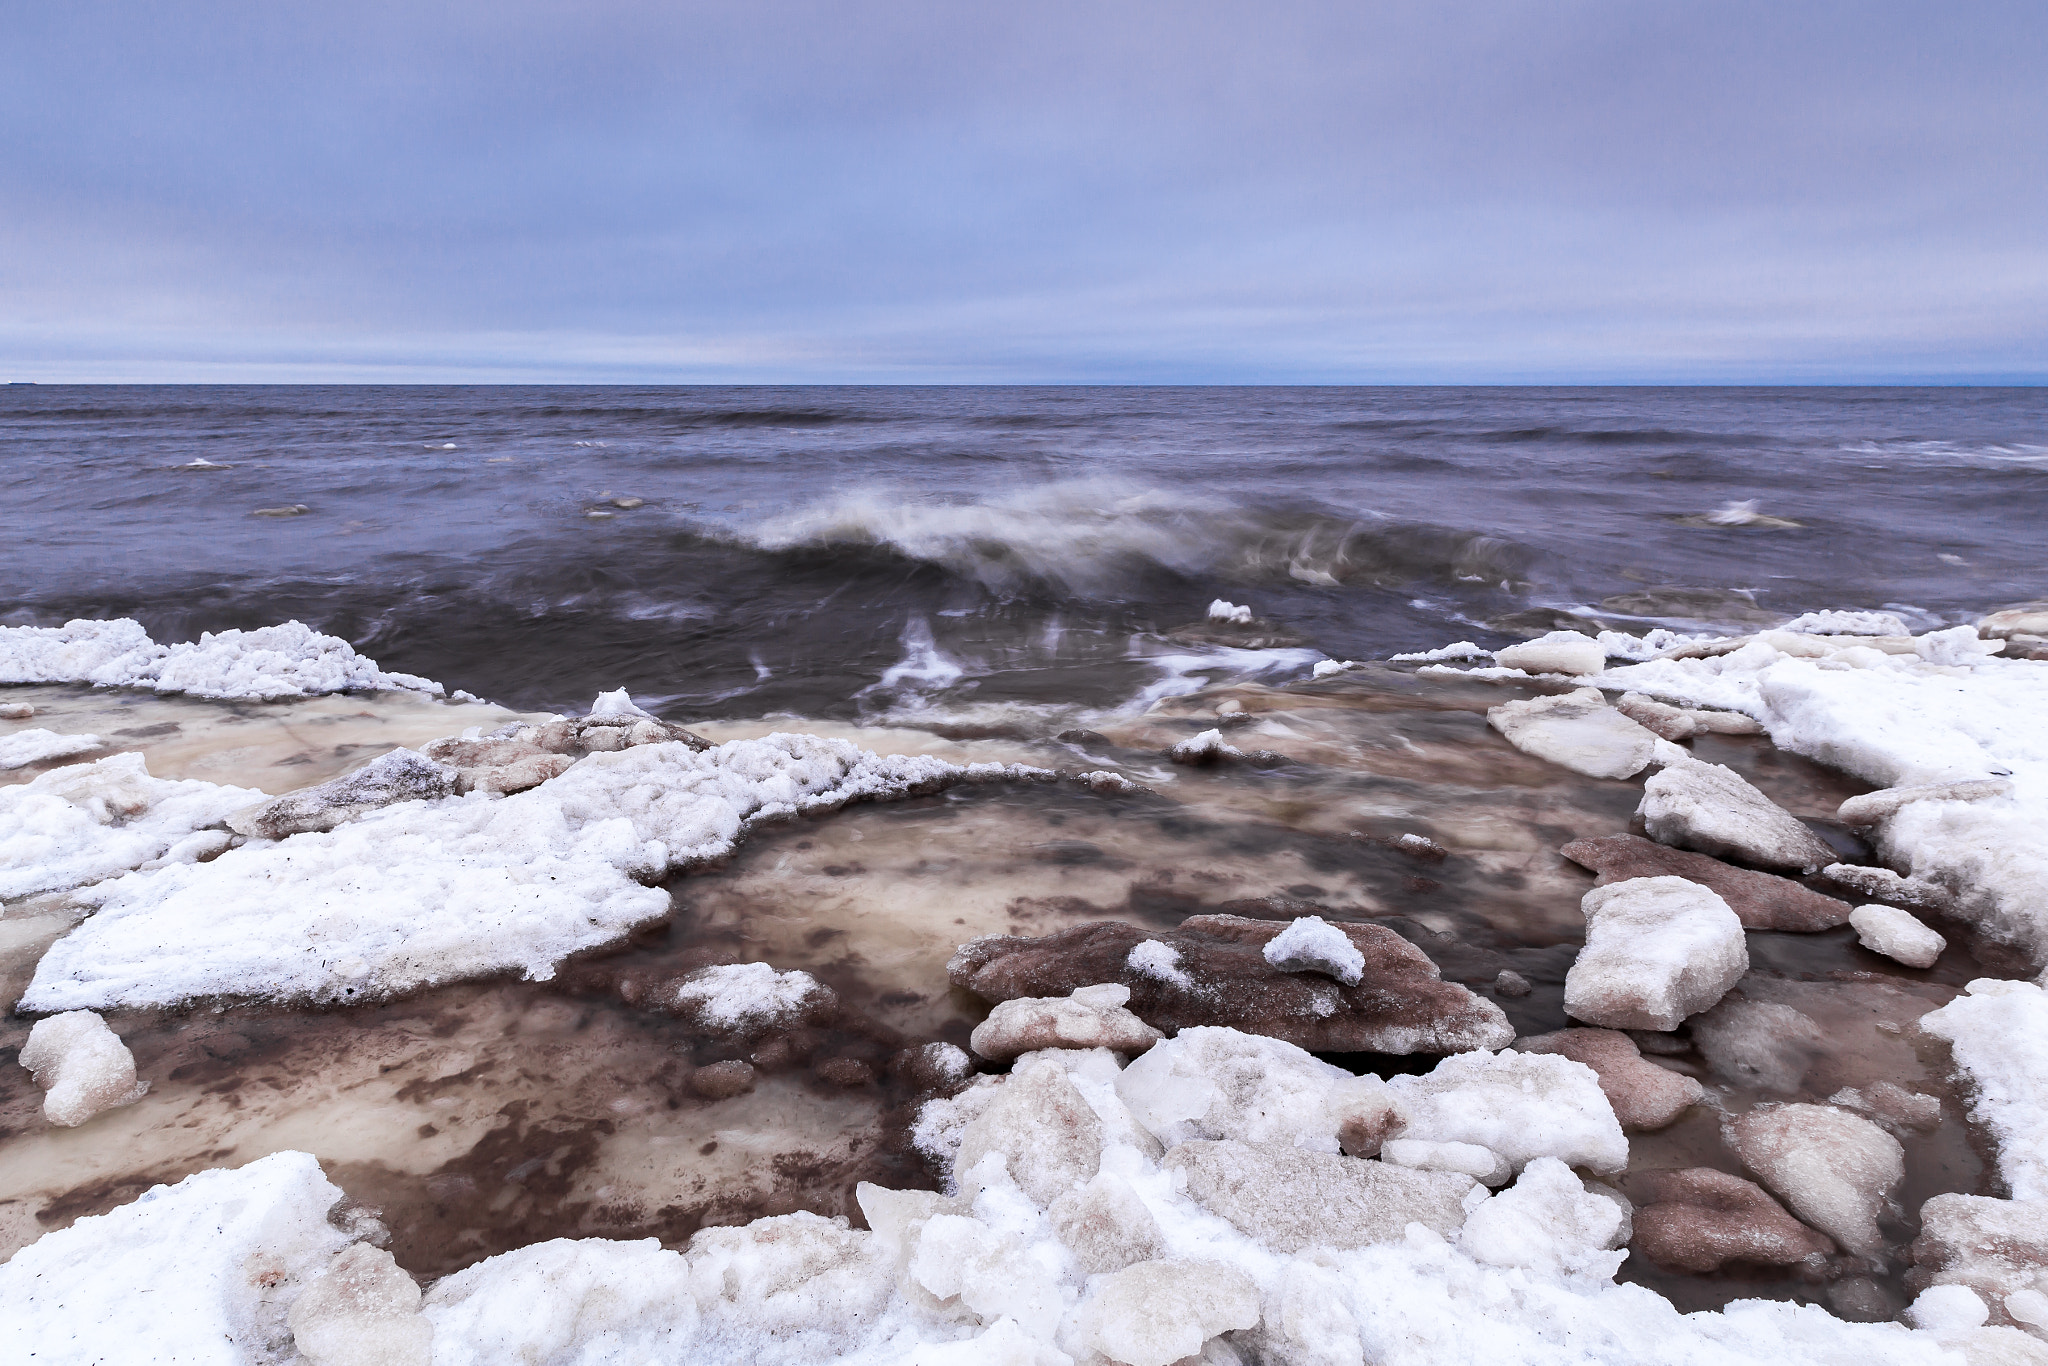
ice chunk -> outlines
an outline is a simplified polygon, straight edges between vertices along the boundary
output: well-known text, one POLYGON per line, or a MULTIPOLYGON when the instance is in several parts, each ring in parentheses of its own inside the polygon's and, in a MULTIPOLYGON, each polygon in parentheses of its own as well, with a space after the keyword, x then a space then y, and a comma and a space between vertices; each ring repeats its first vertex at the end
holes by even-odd
POLYGON ((1882 905, 1867 905, 1851 913, 1850 922, 1863 946, 1911 967, 1925 969, 1933 966, 1947 946, 1947 940, 1906 911, 1882 905))
POLYGON ((1666 1127, 1705 1096, 1700 1082, 1643 1058, 1637 1044, 1626 1034, 1614 1030, 1573 1028, 1518 1040, 1515 1047, 1522 1052, 1558 1054, 1593 1068, 1624 1132, 1650 1131, 1666 1127))
POLYGON ((1063 1070, 1057 1067, 1036 1067, 1009 1078, 977 1116, 965 1126, 954 1168, 964 1181, 991 1154, 1001 1155, 1010 1179, 1041 1208, 1048 1208, 1071 1190, 1088 1182, 1099 1171, 1105 1138, 1103 1122, 1063 1070))
POLYGON ((1727 997, 1713 1009, 1695 1018, 1688 1028, 1694 1044, 1716 1074, 1735 1085, 1783 1093, 1797 1091, 1809 1067, 1825 1046, 1825 1034, 1811 1018, 1783 1003, 1750 1000, 1738 993, 1727 997))
POLYGON ((413 750, 401 747, 390 751, 357 770, 321 784, 285 794, 234 814, 228 823, 232 829, 250 837, 276 840, 304 832, 323 832, 387 806, 408 801, 427 801, 456 793, 458 773, 413 750))
POLYGON ((1210 729, 1175 744, 1168 750, 1168 756, 1173 762, 1194 766, 1211 764, 1227 758, 1242 758, 1242 752, 1225 743, 1219 729, 1210 729))
POLYGON ((1552 631, 1539 638, 1492 652, 1497 665, 1536 673, 1586 675, 1599 673, 1605 668, 1606 652, 1598 641, 1579 633, 1570 631, 1552 631))
POLYGON ((1184 1175, 1188 1196, 1270 1250, 1289 1254, 1315 1248, 1352 1248, 1399 1243, 1411 1221, 1446 1236, 1465 1221, 1465 1197, 1477 1188, 1472 1178, 1460 1173, 1418 1170, 1282 1145, 1199 1140, 1171 1148, 1162 1163, 1168 1171, 1184 1175))
POLYGON ((1410 662, 1431 663, 1454 659, 1477 659, 1490 657, 1491 653, 1471 642, 1461 641, 1429 651, 1393 654, 1390 659, 1395 662, 1410 662))
POLYGON ((1478 1144, 1505 1158, 1517 1172, 1538 1157, 1551 1156, 1597 1173, 1618 1172, 1626 1165, 1629 1147, 1593 1069, 1560 1056, 1479 1050, 1446 1058, 1425 1076, 1397 1076, 1388 1081, 1408 1114, 1407 1139, 1478 1144))
POLYGON ((1727 1129, 1728 1144, 1749 1168, 1799 1216, 1835 1239, 1846 1251, 1873 1256, 1885 1247, 1876 1221, 1903 1176, 1903 1152, 1897 1140, 1869 1121, 1832 1107, 1807 1104, 1765 1104, 1734 1121, 1727 1129))
POLYGON ((979 1219, 955 1214, 938 1214, 926 1221, 916 1236, 916 1247, 907 1269, 909 1279, 940 1301, 956 1297, 986 1323, 1009 1317, 1034 1338, 1049 1339, 1058 1325, 1063 1305, 1055 1265, 1050 1258, 1032 1255, 1039 1249, 1027 1249, 1016 1235, 991 1227, 979 1219))
POLYGON ((636 1241, 553 1239, 492 1257, 440 1280, 425 1296, 421 1311, 433 1327, 433 1366, 505 1366, 509 1363, 555 1363, 576 1360, 582 1345, 596 1339, 621 1357, 636 1350, 649 1356, 689 1340, 699 1318, 686 1259, 650 1238, 636 1241))
POLYGON ((66 735, 41 728, 32 728, 0 736, 0 771, 11 770, 55 759, 75 756, 103 748, 103 743, 97 735, 66 735))
POLYGON ((590 717, 618 717, 651 718, 652 714, 647 712, 632 701, 626 689, 622 688, 612 691, 598 693, 589 713, 590 717))
POLYGON ((287 1315, 296 1348, 310 1366, 431 1366, 433 1327, 419 1312, 421 1296, 416 1282, 397 1266, 390 1253, 359 1242, 343 1250, 298 1298, 287 1315))
POLYGON ((1311 673, 1316 680, 1339 675, 1357 666, 1355 661, 1338 661, 1334 659, 1327 659, 1316 662, 1311 673))
POLYGON ((1776 629, 1797 633, 1820 635, 1878 636, 1903 636, 1911 634, 1908 624, 1895 613, 1876 611, 1823 610, 1804 613, 1776 629))
POLYGON ((1346 1100, 1363 1088, 1361 1080, 1289 1043, 1216 1027, 1190 1027, 1131 1062, 1116 1078, 1116 1091, 1138 1121, 1167 1147, 1197 1139, 1238 1139, 1259 1143, 1293 1144, 1331 1153, 1338 1152, 1337 1132, 1346 1100))
POLYGON ((1929 663, 1942 666, 1973 666, 2004 649, 2002 641, 1981 639, 1974 626, 1958 626, 1949 629, 1928 633, 1915 639, 1915 654, 1929 663))
POLYGON ((0 720, 25 720, 30 718, 36 713, 33 704, 23 703, 0 703, 0 720))
POLYGON ((2008 1307, 2009 1298, 2016 1293, 2048 1288, 2048 1203, 2036 1200, 2008 1200, 1946 1192, 1928 1199, 1920 1209, 1921 1232, 1911 1249, 1915 1267, 1912 1284, 1964 1284, 1976 1290, 1989 1304, 2008 1307))
POLYGON ((251 631, 233 630, 202 634, 198 642, 164 646, 151 641, 141 626, 130 619, 99 622, 75 620, 60 628, 0 627, 0 683, 90 683, 98 686, 151 688, 164 693, 183 692, 205 697, 274 700, 357 690, 405 690, 441 694, 442 685, 412 675, 385 672, 341 639, 317 633, 296 620, 251 631))
POLYGON ((1009 1061, 1025 1053, 1047 1048, 1086 1049, 1102 1047, 1126 1054, 1144 1053, 1165 1036, 1122 1007, 1130 998, 1130 988, 1116 984, 1081 986, 1064 998, 1017 998, 996 1004, 988 1018, 974 1028, 969 1045, 981 1056, 997 1062, 1009 1061))
POLYGON ((1844 799, 1838 808, 1837 817, 1847 825, 1862 827, 1873 826, 1891 817, 1907 806, 1920 801, 1977 801, 2011 794, 2014 789, 2010 779, 1989 778, 1888 788, 1844 799))
POLYGON ((1639 1200, 1634 1216, 1634 1249, 1666 1269, 1696 1274, 1712 1273, 1730 1260, 1785 1266, 1834 1251, 1830 1239, 1798 1222, 1762 1188, 1735 1175, 1705 1168, 1632 1173, 1628 1179, 1629 1192, 1639 1200))
POLYGON ((1087 1343, 1112 1361, 1131 1366, 1166 1366, 1199 1353, 1208 1339, 1226 1331, 1248 1329, 1260 1322, 1261 1299, 1257 1283, 1243 1271, 1226 1263, 1194 1259, 1169 1259, 1142 1263, 1108 1275, 1096 1288, 1084 1307, 1087 1343))
POLYGON ((1924 1032, 1951 1042, 1956 1064, 1969 1074, 1973 1087, 1969 1116, 1997 1142, 1997 1170, 2016 1200, 2048 1202, 2048 993, 2035 984, 1986 978, 1971 982, 1962 996, 1920 1018, 1924 1032))
POLYGON ((1358 985, 1364 970, 1364 955, 1341 930, 1317 916, 1303 916, 1295 919, 1274 938, 1266 943, 1262 951, 1265 960, 1284 972, 1318 972, 1350 985, 1358 985))
POLYGON ((1638 878, 1593 888, 1581 901, 1587 924, 1587 941, 1568 973, 1565 986, 1566 1012, 1589 1023, 1619 1029, 1668 1030, 1717 1002, 1748 970, 1747 945, 1741 921, 1720 897, 1706 888, 1678 877, 1638 878))
POLYGON ((1433 1142, 1398 1138, 1384 1141, 1379 1150, 1379 1159, 1391 1165, 1417 1170, 1462 1173, 1489 1187, 1504 1185, 1514 1175, 1507 1161, 1483 1146, 1461 1142, 1433 1142))
POLYGON ((1645 782, 1645 795, 1638 809, 1649 835, 1660 842, 1719 856, 1731 856, 1768 867, 1812 872, 1836 860, 1830 847, 1729 768, 1689 759, 1671 763, 1645 782))
POLYGON ((1606 703, 1598 689, 1583 688, 1572 693, 1507 702, 1487 710, 1489 724, 1519 750, 1594 778, 1630 778, 1664 754, 1667 743, 1606 703))
POLYGON ((20 1051, 19 1060, 45 1092, 44 1113, 53 1124, 70 1127, 80 1125, 105 1110, 134 1102, 147 1091, 147 1083, 138 1083, 132 1053, 99 1015, 90 1011, 72 1011, 38 1021, 20 1051))
POLYGON ((1895 1133, 1904 1130, 1924 1132, 1933 1130, 1941 1120, 1941 1103, 1935 1096, 1913 1093, 1888 1081, 1879 1081, 1865 1088, 1842 1088, 1828 1098, 1828 1103, 1857 1112, 1880 1123, 1895 1133))
POLYGON ((766 963, 714 965, 689 973, 676 988, 668 1006, 677 1013, 710 1028, 738 1032, 754 1031, 770 1026, 792 1026, 829 1013, 838 1005, 836 995, 805 971, 778 972, 766 963))
POLYGON ((1207 610, 1207 619, 1211 621, 1226 622, 1234 624, 1249 624, 1253 619, 1252 609, 1247 605, 1236 605, 1220 598, 1212 601, 1207 610))
POLYGON ((303 1152, 280 1152, 233 1170, 209 1170, 149 1191, 133 1202, 50 1233, 16 1253, 0 1270, 0 1359, 11 1363, 172 1362, 219 1366, 274 1360, 276 1347, 289 1340, 286 1316, 290 1303, 350 1239, 325 1217, 343 1192, 326 1180, 315 1158, 303 1152))
POLYGON ((1128 1181, 1103 1171, 1082 1187, 1057 1198, 1049 1210, 1051 1222, 1060 1240, 1089 1274, 1113 1272, 1134 1264, 1164 1257, 1168 1250, 1158 1222, 1128 1181))
POLYGON ((1605 1280, 1614 1274, 1628 1254, 1615 1250, 1625 1238, 1623 1212, 1612 1199, 1590 1192, 1568 1166, 1554 1158, 1538 1158, 1527 1165, 1513 1187, 1486 1200, 1470 1213, 1458 1237, 1458 1245, 1476 1260, 1494 1266, 1518 1268, 1548 1278, 1589 1276, 1605 1280))
POLYGON ((1904 1313, 1905 1319, 1916 1328, 1932 1331, 1949 1331, 1975 1328, 1986 1324, 1990 1312, 1983 1299, 1966 1285, 1945 1284, 1931 1287, 1920 1294, 1904 1313))
POLYGON ((1754 718, 1740 712, 1692 710, 1669 706, 1637 693, 1626 693, 1616 701, 1616 709, 1654 734, 1674 743, 1704 734, 1760 734, 1763 728, 1754 718))

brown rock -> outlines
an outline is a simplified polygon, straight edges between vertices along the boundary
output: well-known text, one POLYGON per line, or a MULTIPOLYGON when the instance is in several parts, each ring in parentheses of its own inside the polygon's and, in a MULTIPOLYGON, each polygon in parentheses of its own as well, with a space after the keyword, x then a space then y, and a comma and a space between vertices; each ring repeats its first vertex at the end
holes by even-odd
POLYGON ((1596 886, 1642 877, 1677 876, 1707 887, 1726 901, 1746 929, 1812 932, 1844 925, 1855 908, 1848 903, 1817 893, 1790 879, 1773 874, 1734 867, 1708 855, 1676 849, 1633 835, 1620 834, 1573 841, 1559 851, 1564 857, 1598 874, 1596 886))
POLYGON ((817 1065, 816 1072, 821 1079, 835 1085, 851 1088, 871 1084, 876 1077, 871 1065, 860 1059, 848 1057, 833 1057, 817 1065))
POLYGON ((1714 1271, 1730 1260, 1784 1266, 1834 1250, 1834 1245, 1826 1236, 1796 1220, 1761 1187, 1739 1177, 1711 1168, 1637 1172, 1626 1179, 1628 1193, 1637 1203, 1631 1248, 1667 1270, 1700 1274, 1714 1271))
POLYGON ((572 756, 551 752, 522 739, 474 739, 444 738, 430 743, 421 750, 427 756, 458 771, 457 790, 462 793, 477 790, 507 794, 524 791, 561 774, 576 761, 572 756))
POLYGON ((697 1069, 689 1079, 690 1089, 700 1096, 715 1100, 730 1098, 750 1091, 754 1088, 756 1076, 754 1067, 744 1061, 732 1060, 713 1064, 697 1069))
POLYGON ((1633 1039, 1619 1031, 1589 1028, 1570 1028, 1516 1041, 1518 1051, 1557 1054, 1591 1067, 1625 1132, 1651 1131, 1668 1126, 1705 1094, 1700 1082, 1644 1059, 1633 1039))
POLYGON ((1075 987, 1117 982, 1131 989, 1127 1010, 1169 1035, 1191 1026, 1216 1025, 1284 1040, 1314 1052, 1450 1053, 1506 1046, 1514 1034, 1499 1006, 1443 979, 1426 954, 1379 925, 1338 925, 1364 956, 1361 981, 1353 987, 1319 975, 1283 973, 1264 960, 1262 950, 1288 923, 1224 915, 1190 916, 1175 930, 1151 933, 1121 922, 1092 922, 1041 937, 988 936, 961 946, 947 966, 952 983, 991 1001, 1068 995, 1075 987), (1131 951, 1151 939, 1173 950, 1174 974, 1154 975, 1131 965, 1131 951))

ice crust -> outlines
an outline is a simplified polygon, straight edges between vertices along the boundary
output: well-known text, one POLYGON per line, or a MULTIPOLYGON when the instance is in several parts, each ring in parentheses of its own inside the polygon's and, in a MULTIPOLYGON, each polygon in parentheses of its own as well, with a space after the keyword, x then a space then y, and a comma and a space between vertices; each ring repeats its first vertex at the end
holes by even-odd
POLYGON ((295 620, 259 629, 203 633, 198 642, 159 645, 132 619, 103 621, 74 620, 59 628, 0 627, 0 683, 82 683, 96 686, 146 688, 165 693, 188 693, 200 697, 272 700, 360 690, 405 690, 440 695, 442 685, 413 675, 385 672, 338 637, 323 635, 295 620))
POLYGON ((1630 778, 1655 761, 1683 753, 1616 709, 1608 706, 1598 688, 1582 688, 1572 693, 1507 702, 1488 710, 1488 723, 1521 751, 1594 778, 1630 778))
POLYGON ((399 802, 332 830, 243 846, 204 864, 180 864, 121 877, 75 894, 99 910, 46 953, 21 1004, 30 1011, 160 1005, 213 996, 342 1001, 378 998, 420 986, 509 970, 545 980, 564 956, 611 941, 669 912, 668 894, 648 885, 676 868, 723 856, 754 822, 933 791, 965 781, 1051 776, 1016 766, 954 765, 926 756, 878 756, 843 740, 780 733, 699 751, 675 741, 589 755, 560 777, 508 798, 479 791, 429 802, 399 802))
POLYGON ((225 831, 200 834, 223 824, 232 813, 265 796, 256 790, 189 780, 151 778, 139 753, 124 753, 91 763, 60 767, 22 785, 0 789, 0 901, 83 886, 156 861, 175 863, 217 855, 229 841, 225 831))
POLYGON ((17 769, 54 759, 70 757, 94 751, 104 746, 98 735, 67 735, 41 728, 31 728, 0 736, 0 771, 17 769))

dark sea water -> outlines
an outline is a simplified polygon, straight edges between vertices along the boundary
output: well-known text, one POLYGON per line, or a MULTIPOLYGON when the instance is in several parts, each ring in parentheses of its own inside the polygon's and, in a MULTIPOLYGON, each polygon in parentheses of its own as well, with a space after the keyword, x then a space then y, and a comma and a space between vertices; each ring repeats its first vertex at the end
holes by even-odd
POLYGON ((905 707, 1110 706, 1224 676, 1296 676, 1319 654, 1364 658, 1466 638, 1491 646, 1543 629, 1550 608, 1624 627, 1766 624, 1817 607, 1892 607, 1927 625, 2041 593, 2048 554, 2048 393, 2022 389, 1588 389, 145 387, 0 388, 0 619, 16 624, 132 614, 165 641, 295 617, 348 639, 382 663, 519 706, 574 707, 617 685, 674 716, 871 715, 905 707), (1251 654, 1181 634, 1217 596, 1245 605, 1308 654, 1251 654))

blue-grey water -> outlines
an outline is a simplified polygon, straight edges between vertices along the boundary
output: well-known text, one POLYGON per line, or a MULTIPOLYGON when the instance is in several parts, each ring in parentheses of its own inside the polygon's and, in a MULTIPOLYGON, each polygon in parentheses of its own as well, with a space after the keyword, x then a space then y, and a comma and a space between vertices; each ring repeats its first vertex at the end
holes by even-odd
POLYGON ((1494 645, 1540 628, 1547 608, 1621 625, 1744 625, 1826 606, 1892 607, 1927 625, 2043 593, 2048 550, 2048 393, 2025 389, 644 388, 14 386, 0 391, 0 618, 15 624, 132 614, 163 640, 296 617, 346 638, 385 664, 517 705, 567 707, 621 684, 674 715, 853 714, 919 700, 1118 703, 1194 658, 1243 673, 1261 661, 1168 637, 1223 596, 1322 654, 1364 658, 1466 638, 1494 645))

